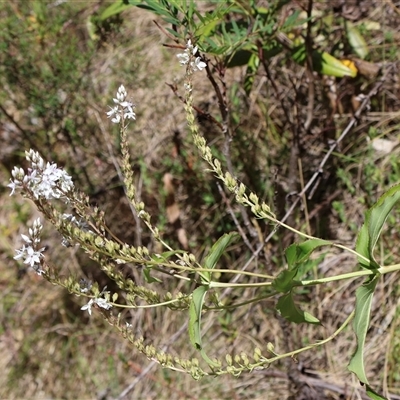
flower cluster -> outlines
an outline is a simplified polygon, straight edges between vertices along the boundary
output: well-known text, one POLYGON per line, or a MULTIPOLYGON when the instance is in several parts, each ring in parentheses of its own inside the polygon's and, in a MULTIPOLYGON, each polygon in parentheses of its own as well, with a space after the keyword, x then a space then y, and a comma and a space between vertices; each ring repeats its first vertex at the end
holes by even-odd
POLYGON ((109 310, 112 306, 106 299, 98 297, 99 298, 93 298, 85 305, 81 307, 81 310, 87 310, 89 314, 90 316, 91 314, 91 309, 94 304, 95 304, 98 306, 107 310, 109 310))
POLYGON ((117 106, 111 107, 110 106, 111 110, 107 114, 108 118, 112 118, 111 121, 117 124, 126 119, 131 119, 136 120, 136 115, 134 111, 135 105, 129 101, 126 100, 127 97, 127 93, 124 86, 122 84, 118 89, 116 97, 113 100, 116 105, 117 106))
POLYGON ((202 61, 200 57, 196 56, 196 55, 198 51, 198 47, 197 46, 193 46, 190 39, 189 39, 186 46, 185 52, 177 55, 177 56, 181 65, 190 65, 192 72, 194 72, 198 70, 200 71, 206 67, 207 65, 206 63, 202 61))
POLYGON ((62 169, 57 167, 57 164, 53 163, 45 163, 45 162, 38 152, 31 149, 25 152, 26 158, 31 164, 31 166, 26 174, 22 168, 14 167, 12 173, 13 179, 10 179, 11 183, 7 186, 11 188, 11 195, 13 195, 18 188, 26 192, 35 199, 44 198, 48 200, 55 198, 66 198, 65 194, 72 190, 74 186, 71 177, 62 169))
POLYGON ((21 236, 25 243, 22 248, 16 251, 17 255, 13 258, 17 260, 22 259, 24 264, 28 264, 33 269, 40 275, 44 272, 41 267, 42 263, 44 247, 39 248, 40 241, 40 237, 43 227, 41 223, 40 218, 39 218, 34 221, 32 228, 28 229, 29 236, 22 234, 21 236))

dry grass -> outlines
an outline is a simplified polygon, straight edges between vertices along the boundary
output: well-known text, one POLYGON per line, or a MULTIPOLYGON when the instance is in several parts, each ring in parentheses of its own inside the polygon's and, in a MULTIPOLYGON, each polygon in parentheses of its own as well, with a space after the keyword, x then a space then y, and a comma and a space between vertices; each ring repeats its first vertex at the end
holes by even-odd
MULTIPOLYGON (((35 211, 27 204, 3 191, 0 198, 0 250, 1 328, 0 335, 0 399, 107 399, 116 398, 129 387, 128 399, 289 399, 288 363, 278 363, 267 370, 239 376, 207 377, 198 382, 188 376, 160 368, 133 349, 96 314, 90 318, 81 312, 82 301, 43 281, 30 273, 23 273, 12 258, 25 224, 36 216, 35 211)), ((107 210, 109 224, 120 239, 133 243, 137 241, 135 220, 126 203, 113 163, 118 157, 117 142, 103 113, 118 85, 124 83, 136 104, 137 121, 131 125, 132 157, 138 176, 137 187, 150 212, 171 244, 180 245, 174 230, 167 222, 163 175, 172 172, 182 221, 194 251, 199 258, 224 230, 235 229, 225 205, 217 194, 212 177, 204 175, 204 168, 187 135, 183 106, 165 83, 182 85, 183 70, 176 63, 174 50, 162 47, 166 39, 152 22, 154 16, 142 10, 133 9, 126 12, 120 34, 111 37, 94 57, 88 78, 94 90, 88 96, 87 107, 83 112, 97 128, 96 133, 78 133, 87 139, 87 145, 77 149, 55 144, 55 151, 61 159, 82 162, 92 181, 92 199, 107 210), (173 137, 179 131, 182 148, 181 158, 175 157, 173 137)), ((400 181, 393 159, 399 154, 399 145, 389 154, 378 154, 368 149, 369 131, 375 128, 380 137, 398 141, 399 75, 392 74, 374 101, 373 112, 361 121, 341 150, 351 160, 340 165, 347 173, 356 193, 347 193, 345 183, 337 179, 324 181, 317 196, 308 205, 309 213, 321 206, 321 210, 312 221, 307 221, 299 209, 293 220, 300 228, 308 222, 313 230, 349 244, 354 243, 355 232, 351 224, 360 225, 365 210, 389 185, 400 181), (326 200, 338 188, 340 193, 335 199, 344 206, 346 220, 341 219, 326 200)), ((324 326, 291 326, 291 336, 285 335, 274 310, 275 300, 268 300, 230 312, 207 313, 203 321, 206 351, 218 358, 244 350, 250 355, 255 347, 263 348, 271 341, 278 352, 315 342, 333 334, 353 308, 356 282, 344 282, 311 289, 298 296, 304 307, 322 320, 324 326)), ((289 162, 290 136, 281 105, 264 76, 259 76, 249 100, 239 86, 235 99, 243 102, 233 113, 240 116, 235 139, 241 144, 234 148, 232 157, 238 164, 238 176, 250 186, 264 189, 262 196, 271 202, 276 184, 287 190, 291 186, 289 162), (273 171, 275 167, 279 170, 276 179, 273 171)), ((400 338, 398 273, 381 280, 374 299, 367 351, 367 372, 372 384, 400 395, 400 377, 397 371, 400 358, 400 338)), ((310 388, 322 388, 321 399, 359 399, 363 389, 346 368, 355 345, 353 332, 348 327, 338 338, 317 350, 304 353, 295 360, 310 388), (343 397, 339 397, 338 388, 343 388, 343 397)), ((151 311, 135 310, 127 315, 135 333, 175 354, 188 358, 195 356, 186 331, 187 313, 156 309, 151 311)), ((58 235, 49 230, 46 234, 47 257, 65 273, 88 277, 110 285, 98 269, 77 250, 60 248, 58 235)), ((271 65, 273 78, 297 111, 299 120, 305 120, 304 101, 298 93, 307 93, 308 83, 302 67, 281 61, 278 56, 271 65)), ((323 155, 325 141, 321 140, 328 120, 322 86, 317 88, 316 124, 312 135, 304 138, 303 171, 306 177, 311 174, 323 155)), ((385 48, 384 33, 392 33, 399 43, 394 7, 400 6, 390 1, 385 5, 381 2, 371 2, 371 11, 363 18, 380 21, 382 28, 378 38, 368 37, 386 55, 392 46, 385 48)), ((357 266, 353 258, 332 252, 322 256, 314 271, 320 277, 353 271, 357 266)), ((293 238, 278 230, 276 241, 269 244, 269 254, 249 268, 277 271, 283 266, 282 245, 293 238)), ((208 102, 210 114, 217 115, 217 104, 205 75, 198 74, 194 83, 196 103, 204 107, 208 102)), ((236 248, 222 261, 232 269, 241 267, 249 256, 243 248, 236 248)), ((399 235, 395 228, 385 237, 383 257, 396 258, 399 235)), ((223 142, 220 133, 209 126, 203 126, 204 134, 216 149, 221 149, 223 142)), ((242 81, 244 69, 227 70, 228 88, 242 81)), ((351 116, 349 110, 335 117, 336 133, 344 127, 351 116)), ((140 241, 156 252, 158 246, 145 231, 140 241)), ((244 300, 255 294, 252 289, 234 292, 234 298, 244 300)), ((343 80, 338 83, 343 92, 354 89, 354 82, 343 80)), ((189 290, 166 281, 166 291, 189 290)), ((360 82, 357 89, 367 92, 374 82, 360 82)), ((265 237, 271 228, 259 221, 259 228, 265 237)), ((8 172, 4 167, 0 172, 0 181, 8 181, 8 172)), ((395 215, 390 222, 392 227, 398 226, 399 217, 395 215)), ((137 271, 128 271, 139 280, 143 279, 137 271)), ((334 163, 330 167, 331 177, 338 166, 334 163)))

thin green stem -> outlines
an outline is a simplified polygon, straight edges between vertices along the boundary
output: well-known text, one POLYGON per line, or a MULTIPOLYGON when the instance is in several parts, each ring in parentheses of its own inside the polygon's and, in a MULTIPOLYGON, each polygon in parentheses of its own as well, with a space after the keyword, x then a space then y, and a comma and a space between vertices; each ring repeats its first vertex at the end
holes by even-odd
POLYGON ((329 337, 318 342, 290 352, 278 355, 277 356, 267 360, 271 363, 283 358, 292 357, 300 353, 305 351, 325 344, 332 340, 340 333, 341 333, 353 318, 355 314, 355 311, 352 311, 352 312, 347 318, 341 326, 331 335, 329 337))
POLYGON ((126 305, 110 302, 108 303, 110 304, 117 308, 136 309, 144 309, 148 308, 159 307, 171 304, 178 302, 182 300, 181 298, 177 299, 174 299, 160 303, 144 305, 126 305))
POLYGON ((240 303, 236 303, 228 305, 216 307, 207 307, 204 309, 209 310, 219 310, 237 308, 246 305, 261 301, 274 296, 278 293, 274 291, 274 292, 267 295, 261 296, 256 297, 246 301, 240 303))
POLYGON ((232 283, 216 282, 212 281, 208 284, 209 288, 229 288, 248 287, 262 287, 271 286, 272 282, 254 283, 232 283))

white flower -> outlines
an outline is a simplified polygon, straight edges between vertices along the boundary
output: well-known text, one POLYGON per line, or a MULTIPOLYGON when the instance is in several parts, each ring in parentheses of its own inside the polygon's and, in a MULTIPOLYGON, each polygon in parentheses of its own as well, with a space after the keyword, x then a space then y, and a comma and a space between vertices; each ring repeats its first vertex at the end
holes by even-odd
POLYGON ((43 256, 42 252, 46 249, 45 248, 41 248, 41 249, 37 251, 31 246, 27 246, 23 245, 21 249, 17 249, 16 251, 17 255, 13 257, 16 260, 23 259, 23 264, 28 264, 33 268, 40 266, 41 263, 40 260, 43 256))
POLYGON ((22 184, 24 180, 25 176, 25 172, 22 168, 14 167, 14 168, 11 173, 14 179, 15 180, 10 179, 11 183, 6 186, 11 187, 11 191, 10 196, 14 194, 16 189, 18 188, 22 188, 22 184))
POLYGON ((189 92, 193 91, 192 90, 192 88, 191 84, 185 83, 184 86, 185 90, 189 92))
POLYGON ((112 107, 109 112, 106 113, 108 117, 109 118, 110 118, 115 115, 115 117, 110 120, 114 123, 119 123, 121 118, 119 113, 119 109, 118 106, 114 106, 116 107, 112 107))
POLYGON ((41 260, 44 258, 43 253, 45 247, 39 248, 40 239, 40 235, 43 227, 40 221, 40 217, 33 222, 33 227, 28 229, 29 236, 22 234, 21 236, 25 243, 21 249, 17 249, 14 258, 16 260, 23 260, 23 264, 28 264, 33 269, 40 275, 44 272, 41 268, 41 260))
POLYGON ((115 103, 120 104, 120 103, 125 101, 127 94, 125 87, 123 85, 119 85, 121 86, 118 89, 116 99, 113 99, 115 103))
POLYGON ((123 120, 127 119, 131 119, 136 120, 136 115, 133 109, 134 109, 135 105, 131 102, 126 100, 127 94, 125 87, 122 84, 118 89, 116 97, 113 100, 116 106, 110 107, 110 111, 106 113, 109 118, 113 118, 110 120, 114 123, 119 124, 123 120))
POLYGON ((45 162, 38 152, 36 152, 31 149, 31 150, 25 152, 26 158, 31 164, 31 166, 26 173, 22 168, 15 167, 12 173, 14 179, 10 179, 11 183, 7 186, 11 188, 11 195, 15 193, 16 189, 23 189, 29 192, 34 198, 38 199, 43 197, 48 200, 54 198, 64 198, 66 193, 73 189, 74 186, 71 177, 62 169, 57 167, 57 164, 45 162))
POLYGON ((193 47, 190 38, 186 44, 186 48, 184 52, 177 55, 179 61, 182 66, 186 65, 190 65, 192 73, 198 70, 200 71, 206 67, 208 65, 203 61, 202 61, 200 57, 196 57, 197 51, 198 53, 198 48, 197 46, 193 47))
POLYGON ((94 299, 90 299, 90 301, 85 305, 81 307, 81 310, 85 311, 86 309, 88 312, 90 316, 91 314, 91 308, 94 303, 94 299))
POLYGON ((95 303, 100 307, 105 308, 103 309, 109 310, 112 306, 112 305, 108 303, 106 299, 101 298, 97 298, 96 300, 95 298, 95 303))
POLYGON ((27 246, 23 245, 21 249, 17 249, 16 252, 17 253, 14 257, 15 260, 23 259, 23 263, 25 264, 29 264, 32 268, 36 266, 40 266, 41 262, 40 260, 44 257, 42 253, 45 249, 46 248, 42 248, 38 250, 36 250, 31 246, 27 246))
POLYGON ((90 299, 90 301, 85 305, 80 308, 84 311, 87 310, 90 316, 91 314, 91 307, 94 305, 92 304, 97 304, 98 306, 107 310, 111 308, 113 306, 109 303, 108 303, 106 299, 102 298, 96 298, 94 299, 90 299))
POLYGON ((191 65, 194 70, 198 69, 200 71, 205 68, 206 68, 207 64, 205 62, 201 61, 201 59, 200 57, 196 57, 195 61, 191 63, 191 65))
POLYGON ((181 53, 176 56, 179 58, 179 61, 182 66, 184 65, 187 65, 189 63, 190 55, 185 52, 186 53, 181 53))
POLYGON ((35 251, 32 247, 28 246, 26 252, 24 264, 28 264, 32 267, 36 265, 40 264, 40 258, 44 256, 43 255, 40 251, 35 251))

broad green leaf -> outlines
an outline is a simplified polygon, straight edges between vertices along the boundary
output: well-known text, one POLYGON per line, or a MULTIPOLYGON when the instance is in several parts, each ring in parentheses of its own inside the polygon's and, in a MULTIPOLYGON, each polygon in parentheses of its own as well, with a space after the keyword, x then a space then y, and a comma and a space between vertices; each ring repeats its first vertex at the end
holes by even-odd
POLYGON ((201 315, 205 297, 209 287, 202 285, 197 288, 193 291, 192 298, 189 309, 189 322, 188 326, 189 336, 191 343, 196 350, 200 351, 202 358, 211 366, 217 366, 217 364, 208 357, 204 350, 202 346, 201 327, 201 315))
POLYGON ((355 352, 352 357, 348 367, 350 371, 356 374, 358 379, 363 383, 368 385, 369 383, 365 373, 364 364, 364 348, 365 342, 370 320, 370 313, 373 296, 374 291, 380 275, 375 275, 356 290, 356 297, 355 316, 353 326, 357 340, 357 347, 355 352))
POLYGON ((322 246, 327 246, 331 245, 331 242, 321 239, 310 239, 303 242, 299 244, 295 243, 291 245, 286 249, 285 253, 288 264, 289 269, 293 268, 297 264, 306 261, 315 249, 322 246))
POLYGON ((383 226, 390 212, 393 208, 400 198, 400 185, 396 185, 390 189, 385 194, 381 196, 377 202, 370 210, 368 221, 369 243, 369 251, 371 256, 377 242, 381 233, 383 226))
POLYGON ((298 284, 298 281, 295 281, 294 278, 297 274, 298 271, 296 267, 292 269, 287 269, 279 273, 277 277, 273 280, 272 285, 273 288, 277 291, 282 293, 286 293, 288 292, 294 287, 298 284))
POLYGON ((294 278, 295 281, 300 281, 307 274, 320 264, 325 258, 327 252, 324 252, 317 257, 315 258, 309 258, 298 265, 297 269, 296 267, 297 272, 296 276, 294 278))
POLYGON ((283 271, 276 277, 272 283, 272 287, 279 292, 286 293, 299 284, 299 281, 295 279, 299 272, 299 268, 308 261, 310 256, 315 249, 319 247, 331 245, 331 242, 320 239, 309 239, 299 244, 295 243, 291 245, 286 249, 285 253, 288 264, 288 269, 283 271))
POLYGON ((369 259, 369 263, 359 257, 360 266, 370 269, 374 269, 379 268, 379 264, 375 260, 373 255, 376 244, 381 234, 383 226, 389 214, 393 208, 400 199, 400 184, 395 186, 394 186, 381 196, 375 204, 367 211, 364 224, 360 230, 357 240, 356 247, 356 251, 368 259, 369 259))
POLYGON ((367 44, 363 37, 359 31, 350 21, 346 21, 346 25, 347 37, 350 45, 354 51, 360 59, 364 59, 368 56, 369 50, 367 44))
MULTIPOLYGON (((239 236, 239 234, 235 232, 230 232, 232 233, 225 234, 217 240, 217 241, 212 247, 210 251, 206 257, 204 261, 204 268, 211 270, 214 269, 217 263, 222 255, 225 251, 227 247, 236 241, 239 236)), ((207 281, 203 283, 209 283, 211 279, 212 272, 202 272, 201 275, 207 281)))
POLYGON ((358 260, 361 266, 368 269, 375 269, 379 267, 370 256, 369 251, 369 240, 368 227, 367 222, 368 214, 367 212, 366 219, 359 232, 356 242, 356 251, 360 254, 368 259, 370 261, 366 261, 364 258, 358 257, 358 260))
POLYGON ((197 288, 193 291, 192 297, 189 309, 189 323, 188 327, 189 331, 189 337, 191 342, 194 347, 198 350, 202 349, 201 326, 201 316, 204 299, 208 289, 206 286, 202 285, 197 288))
POLYGON ((151 268, 147 267, 146 266, 143 270, 145 281, 148 283, 153 283, 155 282, 162 283, 162 280, 155 278, 150 275, 151 271, 151 268))
POLYGON ((293 297, 291 292, 280 297, 277 304, 276 309, 280 312, 281 316, 291 322, 300 323, 304 323, 321 325, 320 321, 309 313, 301 310, 294 302, 293 297))
POLYGON ((380 395, 376 392, 368 385, 366 385, 366 393, 371 399, 376 400, 389 400, 381 395, 380 395))
POLYGON ((131 8, 131 5, 124 4, 122 1, 118 1, 112 4, 103 11, 100 16, 100 20, 103 21, 115 15, 120 13, 129 8, 131 8))

